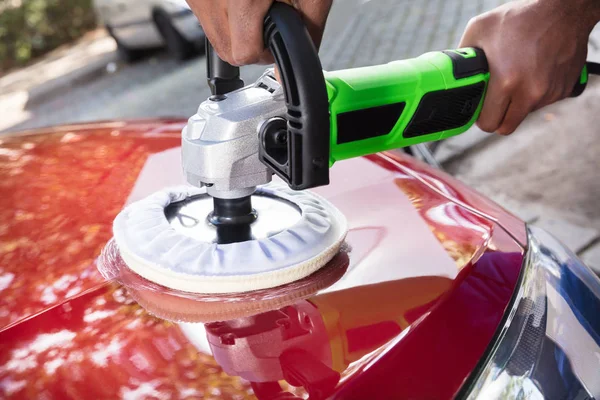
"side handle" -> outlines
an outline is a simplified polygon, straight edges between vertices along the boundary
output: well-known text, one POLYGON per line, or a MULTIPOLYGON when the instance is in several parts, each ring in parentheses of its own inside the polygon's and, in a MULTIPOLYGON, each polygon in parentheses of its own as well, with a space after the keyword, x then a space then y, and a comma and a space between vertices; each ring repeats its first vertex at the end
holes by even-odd
POLYGON ((293 189, 298 190, 329 184, 330 123, 329 118, 329 105, 325 81, 317 50, 300 16, 292 6, 276 1, 272 6, 265 20, 264 33, 265 42, 274 56, 284 90, 287 113, 284 121, 280 118, 274 118, 263 123, 259 133, 259 159, 269 167, 293 189))

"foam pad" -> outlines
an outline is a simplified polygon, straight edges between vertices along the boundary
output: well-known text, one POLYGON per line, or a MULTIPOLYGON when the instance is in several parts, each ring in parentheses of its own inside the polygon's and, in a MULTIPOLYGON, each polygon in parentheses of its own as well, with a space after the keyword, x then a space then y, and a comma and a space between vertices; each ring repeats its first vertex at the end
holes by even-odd
POLYGON ((150 313, 159 318, 175 322, 200 322, 204 323, 242 318, 291 305, 298 301, 312 296, 319 291, 332 285, 343 276, 349 265, 348 247, 344 245, 336 255, 326 265, 307 277, 278 287, 239 293, 222 293, 212 294, 184 292, 169 288, 150 281, 133 272, 124 262, 113 239, 109 241, 103 250, 97 264, 98 269, 104 278, 110 281, 115 281, 124 286, 133 299, 150 313))
MULTIPOLYGON (((132 270, 147 279, 173 289, 196 293, 228 293, 252 291, 283 285, 308 276, 326 264, 338 251, 347 233, 347 222, 343 214, 323 198, 309 191, 296 192, 282 184, 272 183, 256 190, 292 202, 301 210, 301 217, 297 223, 285 230, 267 238, 228 244, 205 243, 178 232, 168 223, 164 210, 168 205, 205 192, 205 190, 187 186, 166 189, 128 206, 117 216, 113 224, 114 237, 122 258, 132 270)), ((258 218, 270 218, 267 214, 258 218)))

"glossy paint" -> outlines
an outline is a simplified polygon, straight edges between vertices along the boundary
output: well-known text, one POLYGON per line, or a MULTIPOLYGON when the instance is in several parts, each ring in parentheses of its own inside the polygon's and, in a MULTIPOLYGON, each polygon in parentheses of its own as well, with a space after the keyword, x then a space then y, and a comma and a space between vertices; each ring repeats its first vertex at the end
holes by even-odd
MULTIPOLYGON (((319 351, 308 358, 293 352, 293 365, 305 366, 284 375, 286 385, 267 380, 275 370, 254 370, 255 376, 265 377, 252 384, 238 376, 242 371, 224 364, 229 376, 208 353, 211 348, 203 324, 176 324, 152 316, 115 283, 104 283, 94 263, 111 234, 111 222, 125 203, 144 196, 150 189, 179 182, 177 157, 183 120, 69 126, 2 137, 0 151, 0 396, 26 398, 240 398, 265 397, 282 390, 301 395, 308 390, 314 397, 361 398, 451 398, 460 388, 484 354, 501 321, 519 275, 526 236, 523 223, 487 199, 452 178, 398 153, 391 153, 341 162, 332 168, 332 185, 315 190, 334 203, 349 219, 349 263, 344 277, 330 287, 292 305, 318 322, 320 327, 296 331, 298 343, 320 344, 319 351), (338 380, 316 391, 300 378, 314 367, 314 357, 333 374, 324 374, 338 380)), ((266 331, 251 319, 254 335, 266 331)))

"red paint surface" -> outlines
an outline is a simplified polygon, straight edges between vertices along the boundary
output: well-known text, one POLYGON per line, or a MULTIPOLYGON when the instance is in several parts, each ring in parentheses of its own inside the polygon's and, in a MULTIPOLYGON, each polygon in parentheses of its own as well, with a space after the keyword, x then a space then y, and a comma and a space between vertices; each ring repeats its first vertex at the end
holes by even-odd
POLYGON ((395 321, 382 321, 375 324, 348 329, 346 333, 348 341, 348 351, 352 353, 360 351, 371 350, 380 346, 386 343, 391 339, 397 336, 402 330, 395 321))
MULTIPOLYGON (((148 155, 179 145, 182 121, 142 122, 72 126, 11 137, 3 135, 0 155, 0 281, 5 286, 0 293, 0 393, 3 397, 26 398, 114 398, 133 394, 148 398, 229 398, 250 396, 250 386, 235 377, 226 376, 212 358, 199 352, 177 325, 152 317, 120 288, 103 285, 93 263, 111 234, 111 222, 123 205, 148 155)), ((408 269, 415 277, 382 283, 389 291, 370 285, 352 287, 344 300, 318 295, 314 298, 325 323, 334 319, 325 309, 326 305, 335 306, 341 322, 336 332, 395 321, 402 333, 379 347, 379 333, 363 342, 376 343, 362 352, 336 353, 331 341, 332 355, 351 363, 343 372, 336 396, 363 398, 447 398, 458 390, 484 352, 506 308, 520 268, 520 248, 512 239, 524 243, 524 224, 483 197, 444 174, 403 156, 370 156, 369 160, 392 175, 331 200, 347 214, 351 228, 348 241, 355 251, 351 253, 349 271, 408 269), (393 240, 399 232, 412 229, 388 195, 407 196, 429 230, 456 263, 460 275, 445 286, 419 276, 419 271, 411 270, 410 261, 396 257, 399 244, 393 240), (373 213, 383 210, 388 214, 383 220, 373 213), (390 296, 385 305, 380 302, 382 296, 390 296), (429 293, 417 301, 416 293, 429 293), (509 236, 499 226, 510 229, 509 236), (405 296, 412 289, 416 295, 405 296)), ((331 190, 344 189, 355 177, 332 182, 331 190)), ((428 260, 428 249, 422 249, 421 258, 428 260)))
POLYGON ((123 288, 105 284, 96 290, 66 302, 0 333, 0 385, 3 398, 9 397, 26 399, 41 398, 64 399, 111 399, 124 397, 137 398, 160 398, 166 394, 174 398, 216 399, 225 398, 243 398, 249 396, 250 386, 236 378, 224 376, 212 357, 199 353, 175 324, 164 322, 147 314, 128 296, 123 288))
POLYGON ((402 155, 398 152, 384 154, 384 156, 376 155, 366 157, 387 169, 401 172, 416 179, 455 203, 461 204, 465 208, 494 222, 504 229, 523 247, 527 247, 527 235, 525 225, 522 220, 512 214, 490 199, 477 192, 457 179, 441 171, 430 167, 423 163, 417 162, 402 155))
POLYGON ((93 264, 103 246, 112 235, 112 221, 124 204, 148 154, 177 146, 180 140, 176 130, 181 128, 181 124, 170 124, 166 123, 111 124, 87 125, 35 131, 30 134, 14 137, 2 136, 0 156, 0 273, 5 281, 11 282, 1 293, 0 310, 0 328, 61 302, 98 284, 103 281, 93 264))
POLYGON ((414 325, 404 338, 375 360, 369 368, 347 380, 333 397, 341 399, 433 398, 438 399, 453 398, 484 353, 502 318, 505 305, 510 300, 524 257, 519 253, 497 253, 491 252, 483 255, 476 264, 463 268, 452 289, 430 312, 427 318, 414 325))

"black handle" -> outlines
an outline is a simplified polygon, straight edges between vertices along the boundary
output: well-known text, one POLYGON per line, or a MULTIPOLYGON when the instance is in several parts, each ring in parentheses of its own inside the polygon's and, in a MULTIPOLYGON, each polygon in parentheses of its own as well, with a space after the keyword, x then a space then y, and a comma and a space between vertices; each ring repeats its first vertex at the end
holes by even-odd
POLYGON ((244 83, 240 78, 240 74, 239 67, 234 66, 224 61, 219 57, 214 48, 207 38, 205 47, 206 49, 206 66, 207 80, 212 94, 216 100, 220 96, 243 87, 244 83))
POLYGON ((456 80, 476 75, 489 72, 489 68, 486 56, 483 50, 479 48, 471 48, 475 53, 473 57, 466 49, 450 50, 441 51, 445 54, 452 60, 453 68, 453 74, 456 80))
POLYGON ((276 118, 265 122, 260 131, 259 159, 278 175, 293 189, 299 190, 329 184, 330 129, 328 98, 322 68, 316 48, 300 16, 293 7, 276 1, 271 7, 265 20, 264 33, 265 41, 272 53, 280 73, 287 109, 286 124, 282 124, 282 120, 276 118))
POLYGON ((577 97, 584 92, 588 82, 589 75, 600 75, 600 64, 593 62, 588 61, 585 66, 579 81, 577 83, 570 97, 577 97))

